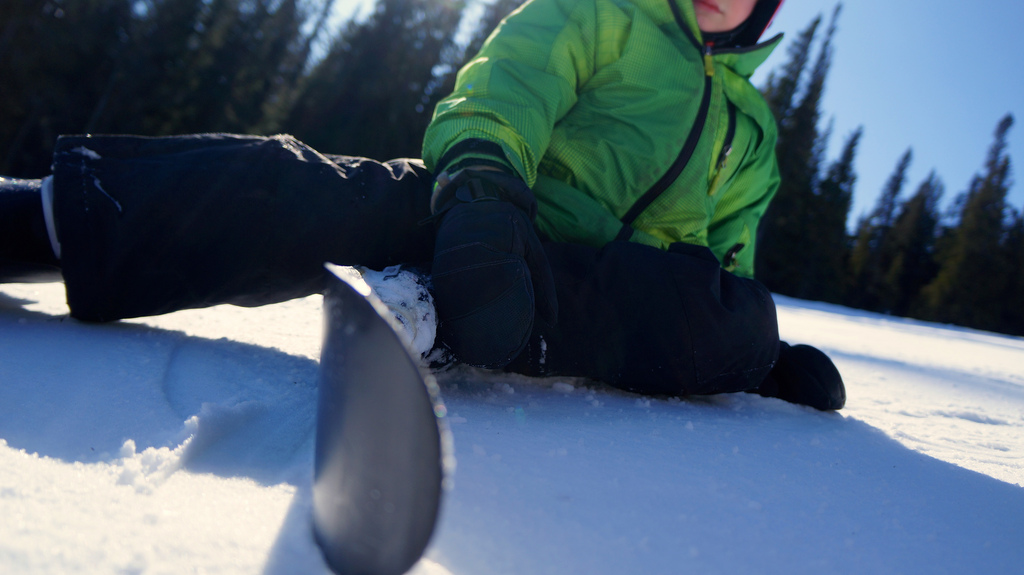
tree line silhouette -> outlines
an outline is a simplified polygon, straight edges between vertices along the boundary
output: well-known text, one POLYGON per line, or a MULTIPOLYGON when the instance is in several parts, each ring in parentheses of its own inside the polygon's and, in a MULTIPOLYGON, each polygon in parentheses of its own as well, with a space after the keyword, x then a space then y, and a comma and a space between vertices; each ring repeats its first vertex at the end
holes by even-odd
POLYGON ((833 42, 842 5, 837 5, 818 45, 816 56, 811 53, 824 17, 816 17, 788 46, 788 62, 769 76, 762 90, 779 123, 778 159, 782 182, 758 232, 757 276, 774 292, 806 299, 839 303, 862 309, 1013 334, 1024 334, 1024 223, 1021 212, 1008 205, 1006 197, 1013 183, 1006 138, 1014 120, 1010 113, 999 120, 984 164, 964 192, 957 195, 944 213, 939 208, 946 187, 934 170, 909 194, 903 193, 913 155, 910 148, 898 159, 871 212, 859 221, 851 235, 846 226, 857 176, 854 163, 863 127, 848 135, 837 160, 824 162, 825 144, 831 135, 831 126, 821 127, 821 100, 833 52, 833 42))
MULTIPOLYGON (((48 173, 55 137, 71 133, 126 133, 152 135, 216 132, 263 134, 289 132, 321 151, 384 158, 419 156, 421 138, 436 102, 451 90, 458 67, 474 54, 498 21, 522 0, 496 0, 482 7, 467 0, 377 0, 368 16, 332 25, 334 0, 17 0, 0 4, 0 175, 38 178, 48 173)), ((998 121, 986 161, 966 189, 940 210, 945 185, 934 170, 911 194, 904 191, 913 153, 909 148, 898 160, 872 211, 849 234, 847 226, 856 179, 855 160, 863 128, 847 136, 838 158, 826 162, 825 154, 832 127, 822 119, 821 99, 827 82, 841 5, 837 5, 825 30, 820 15, 788 43, 787 61, 769 75, 762 90, 779 123, 778 155, 782 184, 758 232, 757 276, 775 293, 837 303, 873 311, 1024 335, 1024 218, 1006 199, 1013 182, 1006 138, 1014 119, 1009 114, 998 121)))

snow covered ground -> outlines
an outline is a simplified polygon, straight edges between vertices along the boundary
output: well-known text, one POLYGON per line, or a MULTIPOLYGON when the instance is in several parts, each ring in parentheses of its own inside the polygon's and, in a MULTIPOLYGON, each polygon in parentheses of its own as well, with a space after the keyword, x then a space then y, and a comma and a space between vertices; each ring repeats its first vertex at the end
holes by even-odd
MULTIPOLYGON (((848 383, 848 407, 833 415, 747 394, 687 399, 651 399, 565 378, 540 380, 461 369, 439 375, 453 430, 458 467, 433 541, 417 574, 822 573, 1022 573, 1024 564, 1024 339, 911 321, 779 297, 779 316, 784 339, 816 344, 834 357, 848 383)), ((321 328, 319 296, 258 309, 218 307, 108 325, 87 325, 68 319, 61 284, 0 286, 0 573, 42 573, 325 573, 308 528, 317 364, 321 328)))

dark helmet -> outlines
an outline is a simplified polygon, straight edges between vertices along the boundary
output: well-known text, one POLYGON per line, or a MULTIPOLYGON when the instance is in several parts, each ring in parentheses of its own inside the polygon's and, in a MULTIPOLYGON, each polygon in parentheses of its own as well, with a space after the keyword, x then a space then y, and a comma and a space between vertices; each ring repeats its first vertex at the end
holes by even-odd
POLYGON ((748 46, 756 44, 775 16, 782 4, 784 0, 760 0, 755 6, 750 16, 742 26, 742 31, 736 36, 735 41, 736 45, 741 46, 748 46))
POLYGON ((730 31, 714 33, 703 33, 704 41, 719 48, 729 48, 746 47, 755 45, 769 25, 782 4, 783 0, 761 0, 756 3, 750 16, 736 28, 730 31))

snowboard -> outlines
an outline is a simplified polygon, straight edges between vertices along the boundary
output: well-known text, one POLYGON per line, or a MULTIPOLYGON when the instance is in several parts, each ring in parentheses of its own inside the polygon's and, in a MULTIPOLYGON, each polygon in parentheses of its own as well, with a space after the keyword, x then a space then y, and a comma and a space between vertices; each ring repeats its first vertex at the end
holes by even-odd
POLYGON ((388 575, 405 573, 419 560, 432 535, 439 512, 445 479, 453 465, 444 409, 434 377, 420 367, 405 340, 397 333, 393 317, 355 270, 328 264, 328 283, 324 296, 324 335, 320 366, 312 507, 313 533, 328 565, 338 574, 388 575))

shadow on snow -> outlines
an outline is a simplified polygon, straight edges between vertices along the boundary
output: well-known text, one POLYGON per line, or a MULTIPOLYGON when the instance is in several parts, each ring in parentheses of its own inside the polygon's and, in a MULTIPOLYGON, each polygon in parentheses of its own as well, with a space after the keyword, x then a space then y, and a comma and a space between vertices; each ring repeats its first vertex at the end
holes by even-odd
MULTIPOLYGON (((458 458, 454 489, 447 493, 439 528, 428 554, 456 573, 891 572, 1010 572, 1024 559, 1018 536, 1024 526, 1024 490, 909 450, 866 423, 745 394, 699 399, 650 399, 569 380, 541 380, 459 369, 440 375, 458 458)), ((308 517, 316 391, 317 362, 259 346, 202 338, 134 324, 93 325, 22 309, 20 301, 0 294, 0 435, 11 447, 70 462, 116 461, 127 438, 139 449, 185 446, 184 468, 227 477, 245 476, 268 485, 286 480, 298 486, 296 495, 264 572, 291 573, 297 564, 314 565, 308 517)))

